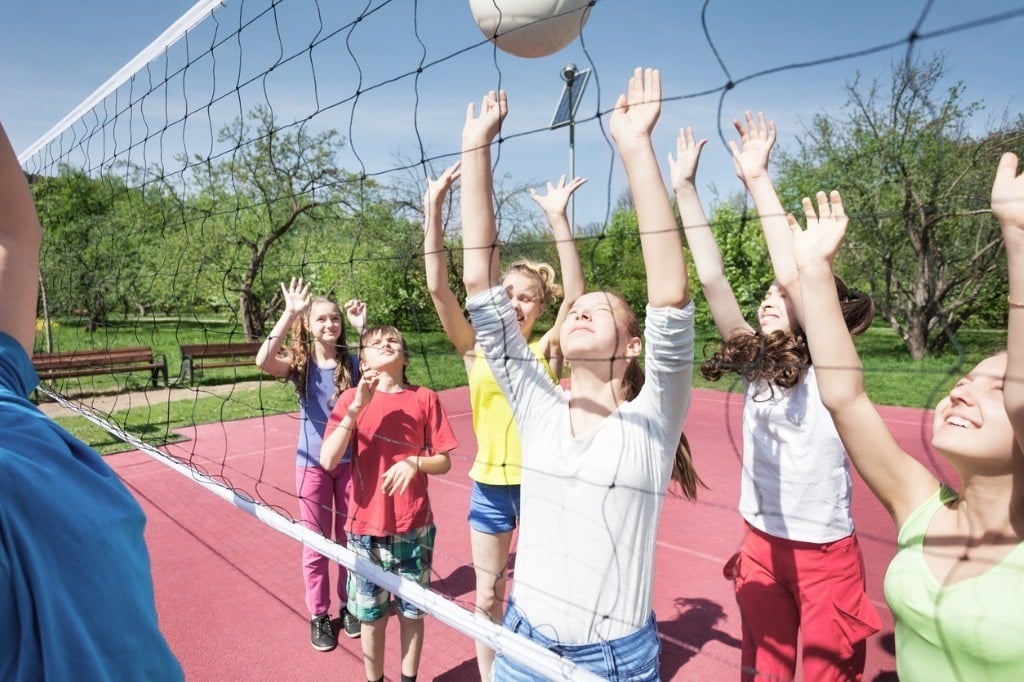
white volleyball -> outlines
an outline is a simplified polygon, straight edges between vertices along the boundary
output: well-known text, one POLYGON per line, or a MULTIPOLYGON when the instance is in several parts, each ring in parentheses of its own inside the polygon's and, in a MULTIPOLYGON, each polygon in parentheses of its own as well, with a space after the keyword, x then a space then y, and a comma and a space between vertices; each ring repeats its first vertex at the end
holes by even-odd
POLYGON ((502 50, 517 57, 536 58, 550 55, 564 48, 576 38, 587 21, 591 10, 591 0, 469 0, 470 8, 477 24, 484 35, 502 50))

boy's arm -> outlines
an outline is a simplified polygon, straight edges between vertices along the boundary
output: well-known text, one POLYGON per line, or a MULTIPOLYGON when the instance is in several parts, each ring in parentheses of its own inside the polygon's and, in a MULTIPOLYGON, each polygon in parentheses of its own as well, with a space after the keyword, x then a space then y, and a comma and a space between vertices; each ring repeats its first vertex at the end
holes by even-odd
POLYGON ((341 413, 333 412, 326 428, 319 457, 319 462, 322 468, 329 471, 334 469, 341 460, 351 441, 352 433, 357 421, 358 411, 353 411, 350 407, 341 413))
POLYGON ((701 204, 695 183, 695 177, 701 151, 706 143, 707 139, 695 140, 692 128, 680 129, 676 142, 676 156, 669 155, 670 176, 676 196, 687 244, 693 257, 699 279, 713 319, 722 338, 726 339, 739 330, 752 330, 743 315, 732 288, 727 278, 721 253, 701 204))
POLYGON ((491 145, 507 113, 507 104, 505 91, 491 91, 482 99, 480 114, 476 116, 472 102, 468 105, 462 136, 462 189, 461 200, 464 258, 464 280, 468 297, 497 285, 499 279, 498 244, 492 197, 491 145))
POLYGON ((651 134, 660 113, 661 103, 661 83, 659 70, 637 68, 629 82, 627 93, 619 96, 611 116, 610 130, 625 168, 636 211, 646 273, 649 304, 656 307, 684 307, 690 300, 686 263, 682 251, 682 243, 651 141, 651 134))
POLYGON ((39 264, 42 230, 28 184, 4 128, 0 124, 0 331, 9 334, 31 355, 34 345, 39 276, 39 264))
POLYGON ((319 457, 321 467, 329 471, 334 469, 340 462, 351 441, 352 433, 356 426, 359 415, 372 398, 378 383, 378 375, 373 372, 364 372, 355 388, 351 403, 347 404, 341 399, 333 410, 326 429, 319 457))

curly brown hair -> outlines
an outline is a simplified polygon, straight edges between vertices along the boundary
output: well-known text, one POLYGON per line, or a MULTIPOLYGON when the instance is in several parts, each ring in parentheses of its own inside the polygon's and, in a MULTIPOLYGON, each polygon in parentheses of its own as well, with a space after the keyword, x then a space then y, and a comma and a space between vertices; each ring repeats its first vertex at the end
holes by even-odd
MULTIPOLYGON (((805 335, 801 328, 795 327, 791 330, 777 330, 766 335, 759 330, 740 330, 721 342, 717 350, 700 367, 701 376, 710 381, 716 381, 726 374, 735 373, 750 382, 762 381, 784 388, 791 388, 800 380, 812 362, 805 335)), ((864 332, 871 324, 874 314, 873 300, 866 293, 848 287, 840 277, 834 276, 844 320, 851 335, 855 336, 864 332)))
MULTIPOLYGON (((341 315, 341 307, 334 301, 322 295, 311 298, 306 314, 295 319, 290 333, 291 343, 288 350, 291 366, 291 370, 289 378, 293 379, 296 392, 302 402, 307 396, 308 371, 310 359, 309 349, 313 342, 309 329, 308 319, 314 307, 319 304, 331 304, 341 315)), ((352 386, 353 373, 352 362, 346 340, 344 321, 335 347, 337 363, 334 374, 335 390, 328 402, 332 404, 344 390, 352 386)))

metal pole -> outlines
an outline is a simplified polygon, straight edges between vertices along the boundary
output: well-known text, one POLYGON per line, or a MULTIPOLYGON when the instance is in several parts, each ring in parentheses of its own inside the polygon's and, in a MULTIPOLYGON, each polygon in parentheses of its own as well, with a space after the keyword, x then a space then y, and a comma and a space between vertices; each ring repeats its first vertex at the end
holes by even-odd
MULTIPOLYGON (((574 146, 574 117, 572 104, 573 100, 572 92, 573 80, 568 80, 567 85, 570 105, 569 116, 569 176, 568 181, 572 182, 575 177, 574 146)), ((575 228, 574 215, 575 191, 570 197, 568 219, 570 230, 570 234, 574 234, 575 228)))
MULTIPOLYGON (((578 71, 576 64, 570 63, 562 67, 561 76, 566 85, 566 92, 568 99, 569 154, 569 183, 575 178, 574 143, 574 106, 573 87, 578 71)), ((575 226, 574 217, 575 209, 575 193, 570 196, 568 210, 568 220, 571 234, 574 234, 575 226)))

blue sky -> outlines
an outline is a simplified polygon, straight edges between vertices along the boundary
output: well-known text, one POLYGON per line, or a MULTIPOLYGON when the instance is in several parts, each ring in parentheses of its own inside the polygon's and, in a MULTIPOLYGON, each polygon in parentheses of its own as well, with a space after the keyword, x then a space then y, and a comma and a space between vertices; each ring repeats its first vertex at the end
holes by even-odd
MULTIPOLYGON (((892 64, 906 53, 905 40, 926 8, 929 14, 917 32, 927 35, 970 21, 1024 9, 1024 0, 895 0, 863 0, 853 3, 830 0, 709 0, 704 14, 711 44, 701 28, 704 3, 693 0, 598 0, 580 39, 554 55, 538 59, 517 58, 491 49, 474 23, 466 0, 332 0, 285 0, 277 5, 281 42, 286 50, 310 41, 318 9, 326 27, 345 25, 344 13, 354 6, 373 9, 351 34, 340 34, 315 52, 316 94, 323 109, 317 121, 339 130, 349 141, 344 166, 376 174, 426 155, 438 170, 456 154, 466 104, 499 84, 508 91, 510 107, 498 169, 517 182, 542 182, 569 170, 568 130, 546 131, 562 87, 560 68, 570 62, 595 71, 581 104, 574 146, 575 171, 591 180, 577 195, 576 222, 601 221, 626 186, 595 113, 609 110, 634 66, 654 66, 661 70, 667 102, 654 141, 662 159, 672 148, 676 130, 685 124, 713 140, 705 152, 699 180, 707 200, 711 184, 724 196, 740 189, 718 132, 732 138, 730 121, 747 109, 762 110, 779 124, 779 147, 792 148, 802 129, 817 112, 837 113, 845 98, 842 88, 859 71, 864 79, 886 78, 892 64), (860 51, 895 42, 895 48, 808 68, 782 68, 860 51), (354 103, 345 100, 361 76, 363 85, 375 84, 354 103), (431 64, 418 79, 408 76, 387 83, 393 76, 413 73, 422 59, 431 64), (721 87, 730 79, 740 84, 722 95, 721 87)), ((193 0, 107 1, 36 0, 6 4, 0 14, 6 32, 0 44, 0 116, 18 152, 27 148, 195 4, 193 0)), ((1024 16, 919 41, 914 48, 922 55, 944 52, 953 79, 965 82, 967 99, 984 101, 987 110, 974 123, 979 129, 1005 109, 1014 114, 1023 111, 1017 46, 1024 31, 1024 16)), ((281 118, 308 117, 314 102, 309 71, 294 63, 258 88, 281 118)), ((267 0, 228 0, 190 36, 188 50, 210 45, 213 28, 237 25, 239 15, 254 16, 267 0)), ((215 68, 194 68, 188 98, 193 104, 212 87, 198 85, 215 73, 220 82, 239 76, 229 54, 221 54, 215 68)), ((278 54, 277 30, 242 45, 247 72, 278 54)), ((184 54, 184 42, 173 50, 184 54)))

